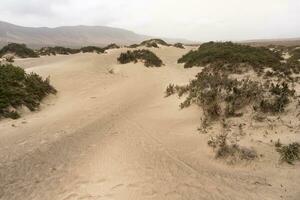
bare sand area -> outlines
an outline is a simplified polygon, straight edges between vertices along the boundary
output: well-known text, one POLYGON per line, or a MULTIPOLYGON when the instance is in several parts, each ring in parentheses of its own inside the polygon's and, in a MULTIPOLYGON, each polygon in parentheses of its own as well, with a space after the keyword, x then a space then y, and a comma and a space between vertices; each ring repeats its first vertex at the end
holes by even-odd
MULTIPOLYGON (((7 200, 74 200, 78 199, 154 200, 219 200, 224 199, 235 200, 274 200, 278 199, 300 200, 300 164, 291 165, 278 163, 279 155, 270 143, 270 139, 275 141, 279 138, 284 142, 300 141, 299 121, 288 122, 288 118, 283 118, 283 122, 271 127, 266 124, 253 123, 251 128, 243 130, 252 134, 239 139, 244 144, 255 148, 261 156, 252 162, 240 162, 232 165, 214 158, 214 152, 207 144, 208 134, 200 134, 197 130, 200 124, 201 110, 196 106, 181 110, 178 105, 184 100, 174 96, 165 99, 164 91, 169 83, 187 84, 202 68, 183 69, 183 65, 177 63, 177 59, 190 50, 171 47, 164 47, 153 50, 166 64, 160 68, 146 68, 142 63, 121 65, 117 63, 117 58, 126 48, 110 50, 105 54, 79 54, 67 56, 54 56, 31 59, 16 60, 16 64, 45 77, 50 76, 51 83, 58 91, 57 96, 51 95, 45 99, 39 111, 31 113, 25 111, 20 119, 16 120, 7 119, 0 121, 0 199, 7 200), (267 126, 269 133, 260 134, 267 126)), ((244 123, 252 123, 250 119, 244 123)))

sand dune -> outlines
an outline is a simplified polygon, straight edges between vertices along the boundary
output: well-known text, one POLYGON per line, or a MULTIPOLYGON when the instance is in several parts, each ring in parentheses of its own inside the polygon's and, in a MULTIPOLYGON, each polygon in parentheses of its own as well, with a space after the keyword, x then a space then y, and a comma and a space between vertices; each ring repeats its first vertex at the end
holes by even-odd
POLYGON ((43 103, 40 111, 33 113, 24 113, 23 118, 16 120, 4 120, 0 122, 0 199, 6 200, 41 200, 106 199, 139 200, 144 199, 167 200, 184 199, 189 200, 210 199, 271 199, 299 199, 300 174, 295 166, 278 165, 276 159, 262 158, 251 163, 244 163, 232 166, 214 159, 212 150, 207 146, 207 136, 199 134, 197 130, 200 123, 201 110, 195 106, 182 110, 178 109, 181 100, 176 97, 164 98, 164 90, 169 83, 184 84, 194 77, 201 68, 185 69, 175 61, 190 49, 179 49, 171 47, 163 47, 154 50, 166 65, 160 68, 146 68, 141 63, 135 64, 119 65, 116 58, 126 49, 111 50, 106 54, 81 54, 20 60, 15 61, 29 71, 33 71, 45 77, 50 76, 52 84, 59 90, 58 95, 48 97, 43 103), (108 73, 112 68, 114 73, 108 73))

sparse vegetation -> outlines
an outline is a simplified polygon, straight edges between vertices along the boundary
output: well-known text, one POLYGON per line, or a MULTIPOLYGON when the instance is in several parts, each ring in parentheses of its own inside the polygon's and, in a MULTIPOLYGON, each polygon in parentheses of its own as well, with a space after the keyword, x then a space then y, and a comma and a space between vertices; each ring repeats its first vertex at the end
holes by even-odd
POLYGON ((159 67, 163 65, 163 63, 160 58, 159 58, 152 52, 148 50, 136 50, 134 51, 128 51, 125 53, 121 53, 120 58, 119 56, 118 61, 122 64, 126 64, 132 62, 136 63, 137 62, 141 59, 144 63, 146 67, 159 67))
POLYGON ((298 143, 291 143, 293 144, 285 145, 281 145, 277 147, 277 150, 280 154, 280 159, 282 162, 286 162, 290 164, 293 164, 295 161, 300 160, 300 144, 298 143))
POLYGON ((159 48, 160 47, 156 44, 158 43, 152 42, 150 43, 148 43, 147 42, 146 47, 151 48, 151 47, 155 48, 159 48))
POLYGON ((119 46, 118 45, 113 43, 114 44, 111 44, 103 48, 104 52, 105 50, 114 49, 118 49, 121 47, 119 46))
POLYGON ((79 53, 81 51, 78 49, 74 49, 63 47, 57 46, 55 47, 44 47, 42 48, 38 51, 39 55, 44 56, 49 55, 47 56, 60 54, 63 55, 67 55, 79 53))
POLYGON ((173 95, 176 91, 175 85, 173 84, 169 84, 166 90, 165 95, 167 97, 173 95))
POLYGON ((255 150, 244 147, 241 147, 237 144, 233 144, 229 145, 227 141, 227 136, 226 134, 222 134, 220 135, 215 136, 217 137, 213 137, 208 141, 208 145, 214 148, 214 149, 216 153, 215 157, 218 158, 228 159, 232 162, 236 161, 237 159, 242 160, 255 160, 253 159, 257 158, 257 154, 255 150))
POLYGON ((0 57, 4 57, 2 56, 9 54, 17 57, 24 58, 34 57, 38 57, 38 54, 36 52, 29 48, 24 44, 11 43, 3 47, 0 51, 0 57))
POLYGON ((7 54, 3 56, 3 58, 6 62, 13 63, 15 58, 14 55, 10 54, 7 54))
POLYGON ((175 42, 174 47, 184 49, 185 48, 183 44, 181 43, 176 43, 175 42))
POLYGON ((51 93, 55 95, 56 91, 53 86, 51 86, 49 82, 49 78, 44 80, 38 75, 34 73, 26 74, 22 68, 8 64, 6 65, 0 65, 0 117, 7 117, 15 119, 19 117, 19 115, 16 109, 23 105, 33 111, 39 106, 41 100, 45 97, 51 93))
MULTIPOLYGON (((263 84, 257 81, 252 81, 248 79, 233 79, 220 71, 218 72, 211 72, 210 68, 206 66, 201 73, 197 74, 196 78, 187 85, 185 86, 176 86, 174 91, 180 96, 187 94, 185 101, 179 106, 183 108, 187 107, 194 103, 200 106, 203 110, 206 117, 209 121, 219 119, 220 117, 224 118, 233 117, 239 117, 243 115, 242 109, 248 106, 253 106, 255 112, 272 113, 280 113, 284 111, 286 106, 290 103, 290 97, 294 97, 295 91, 289 88, 288 84, 284 82, 279 84, 267 83, 263 84)), ((168 94, 172 95, 171 90, 170 86, 167 88, 168 94)))
POLYGON ((106 52, 105 51, 105 50, 99 47, 93 46, 85 46, 87 47, 82 47, 80 50, 81 52, 86 53, 98 53, 98 54, 106 52))
POLYGON ((129 45, 128 48, 138 48, 139 46, 139 44, 131 44, 133 45, 129 45))

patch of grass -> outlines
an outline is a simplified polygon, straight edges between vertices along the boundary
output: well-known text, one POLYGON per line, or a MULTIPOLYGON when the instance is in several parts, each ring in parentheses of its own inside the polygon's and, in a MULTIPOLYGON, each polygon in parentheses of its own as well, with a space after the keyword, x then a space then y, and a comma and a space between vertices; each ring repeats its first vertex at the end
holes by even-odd
POLYGON ((300 160, 300 144, 298 143, 291 143, 293 144, 286 145, 282 145, 278 147, 277 146, 277 150, 280 154, 280 159, 282 162, 286 162, 290 164, 293 164, 295 161, 300 160))
POLYGON ((24 44, 11 43, 3 47, 0 51, 0 57, 1 57, 7 54, 11 54, 18 57, 22 58, 37 57, 38 57, 38 54, 33 50, 29 48, 24 44))
POLYGON ((45 79, 34 73, 26 74, 22 68, 9 64, 5 65, 0 65, 0 117, 18 118, 19 114, 14 110, 23 105, 27 107, 33 112, 39 105, 42 99, 51 93, 55 94, 56 92, 53 86, 51 86, 49 82, 49 78, 45 79))
POLYGON ((98 53, 98 54, 106 52, 105 51, 105 50, 99 47, 93 46, 85 46, 87 47, 82 47, 80 50, 81 52, 86 53, 98 53))
POLYGON ((203 44, 195 51, 191 51, 178 60, 178 63, 185 63, 185 68, 189 68, 195 66, 201 66, 209 64, 219 63, 226 64, 247 64, 251 66, 255 69, 258 70, 264 66, 274 66, 279 65, 282 58, 279 54, 273 52, 266 48, 260 47, 253 47, 245 45, 237 44, 230 42, 209 42, 203 44))
POLYGON ((121 53, 121 54, 118 59, 118 61, 122 64, 126 64, 132 62, 136 63, 137 62, 141 59, 144 63, 146 67, 161 67, 163 64, 162 60, 159 58, 152 52, 148 50, 135 50, 133 51, 128 51, 125 53, 121 53))
POLYGON ((185 48, 183 44, 181 43, 176 43, 175 42, 174 47, 184 49, 185 48))

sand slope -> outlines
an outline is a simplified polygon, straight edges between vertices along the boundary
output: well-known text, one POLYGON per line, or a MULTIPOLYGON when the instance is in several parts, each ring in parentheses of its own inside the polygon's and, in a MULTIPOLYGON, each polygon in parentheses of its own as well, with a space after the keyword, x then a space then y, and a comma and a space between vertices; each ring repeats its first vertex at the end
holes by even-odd
POLYGON ((80 54, 69 56, 46 57, 35 59, 20 60, 16 62, 28 70, 36 72, 45 77, 50 75, 52 84, 56 87, 59 93, 46 99, 39 112, 27 113, 19 120, 1 120, 0 125, 0 199, 41 200, 106 199, 139 200, 143 199, 167 200, 184 199, 188 200, 211 199, 300 199, 300 179, 299 166, 278 165, 277 161, 264 158, 254 162, 231 166, 214 159, 214 154, 207 144, 207 136, 199 134, 197 130, 200 123, 201 110, 194 106, 184 110, 179 109, 180 100, 176 97, 164 98, 165 87, 170 83, 185 84, 200 70, 199 68, 185 69, 176 63, 177 59, 188 51, 169 47, 154 50, 166 65, 161 68, 146 68, 141 64, 118 65, 116 58, 124 49, 112 50, 103 55, 91 54, 80 54), (108 72, 113 68, 114 74, 108 72))

